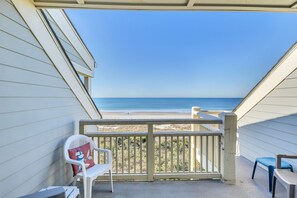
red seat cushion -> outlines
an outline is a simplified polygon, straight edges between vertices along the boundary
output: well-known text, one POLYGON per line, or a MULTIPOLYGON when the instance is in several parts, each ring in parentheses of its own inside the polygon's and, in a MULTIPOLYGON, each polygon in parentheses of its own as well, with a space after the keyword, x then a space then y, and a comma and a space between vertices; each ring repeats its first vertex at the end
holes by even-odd
MULTIPOLYGON (((90 148, 90 142, 79 147, 70 149, 68 150, 69 156, 71 159, 83 162, 85 164, 86 168, 87 169, 93 167, 95 164, 92 158, 92 151, 90 148)), ((78 173, 82 171, 82 167, 77 165, 72 165, 73 171, 74 176, 78 174, 78 173)))

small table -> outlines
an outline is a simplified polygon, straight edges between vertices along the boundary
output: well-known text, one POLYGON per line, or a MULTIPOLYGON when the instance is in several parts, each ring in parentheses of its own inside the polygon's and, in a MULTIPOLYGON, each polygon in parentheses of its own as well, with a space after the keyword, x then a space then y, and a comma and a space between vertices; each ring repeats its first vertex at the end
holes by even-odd
MULTIPOLYGON (((252 179, 254 179, 254 176, 257 165, 258 162, 264 166, 268 168, 269 178, 269 192, 273 191, 272 190, 272 180, 274 171, 276 164, 276 159, 273 157, 259 157, 261 158, 256 158, 254 166, 252 175, 252 179)), ((290 169, 293 173, 293 169, 292 167, 289 163, 282 161, 281 164, 281 168, 284 169, 290 169)))
POLYGON ((66 197, 69 198, 75 198, 79 197, 80 193, 78 188, 75 186, 49 186, 49 187, 41 189, 40 191, 49 190, 55 188, 61 187, 64 188, 64 189, 66 193, 66 197))

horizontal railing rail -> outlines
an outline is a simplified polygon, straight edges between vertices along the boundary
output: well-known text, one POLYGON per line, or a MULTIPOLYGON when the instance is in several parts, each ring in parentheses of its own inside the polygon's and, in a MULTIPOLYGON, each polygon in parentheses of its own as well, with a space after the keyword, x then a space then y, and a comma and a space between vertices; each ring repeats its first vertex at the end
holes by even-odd
POLYGON ((104 137, 119 137, 124 136, 122 137, 131 136, 145 136, 149 133, 145 132, 89 132, 84 135, 86 135, 90 137, 99 137, 97 136, 104 137))
MULTIPOLYGON (((167 135, 180 136, 193 136, 191 135, 200 136, 220 136, 223 134, 220 132, 216 132, 202 131, 168 131, 164 132, 154 132, 153 136, 163 136, 167 135)), ((90 137, 99 137, 97 136, 104 137, 115 137, 124 136, 122 137, 129 136, 144 136, 148 134, 148 132, 89 132, 84 135, 86 135, 90 137)))
POLYGON ((91 125, 138 125, 157 124, 222 124, 222 120, 220 118, 214 117, 210 119, 202 119, 204 118, 196 119, 147 119, 110 119, 90 120, 80 120, 80 126, 91 125))
MULTIPOLYGON (((202 112, 198 112, 197 114, 200 118, 200 119, 204 118, 202 119, 207 119, 212 120, 219 119, 219 118, 213 115, 202 112)), ((210 123, 213 124, 215 123, 210 123)), ((209 124, 208 122, 207 124, 209 124)))
MULTIPOLYGON (((197 117, 207 119, 218 119, 218 117, 217 116, 220 114, 217 114, 219 112, 195 112, 197 116, 197 117), (217 115, 216 117, 215 115, 216 115, 217 115)), ((205 130, 214 132, 219 131, 218 124, 201 124, 200 126, 200 130, 205 130)))
POLYGON ((216 127, 210 125, 204 124, 202 124, 201 127, 201 129, 203 129, 207 131, 209 131, 216 132, 220 130, 216 127))
POLYGON ((169 132, 165 131, 167 132, 154 132, 153 136, 164 136, 168 135, 177 136, 221 136, 222 134, 221 132, 217 132, 201 131, 177 131, 169 132))

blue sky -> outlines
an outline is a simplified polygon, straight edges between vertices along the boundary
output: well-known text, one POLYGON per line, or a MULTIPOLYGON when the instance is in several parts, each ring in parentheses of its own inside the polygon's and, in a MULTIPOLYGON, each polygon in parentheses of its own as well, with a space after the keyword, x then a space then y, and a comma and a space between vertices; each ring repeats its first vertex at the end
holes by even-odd
POLYGON ((92 97, 244 97, 281 57, 297 40, 297 14, 287 13, 232 12, 214 12, 148 11, 116 11, 94 10, 66 10, 68 15, 96 60, 98 66, 95 71, 95 76, 92 82, 92 97))

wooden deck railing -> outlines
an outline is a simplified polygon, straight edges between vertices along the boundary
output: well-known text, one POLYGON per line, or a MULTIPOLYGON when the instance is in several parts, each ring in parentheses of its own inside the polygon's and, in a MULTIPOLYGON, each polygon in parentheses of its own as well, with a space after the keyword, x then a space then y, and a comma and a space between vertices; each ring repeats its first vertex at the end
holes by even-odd
MULTIPOLYGON (((154 131, 154 125, 171 124, 189 124, 200 125, 204 124, 219 125, 223 125, 224 119, 215 117, 207 117, 209 118, 181 119, 127 119, 129 120, 117 119, 87 120, 81 120, 79 126, 80 133, 89 136, 96 142, 99 147, 110 149, 113 154, 113 170, 115 179, 124 180, 152 181, 155 179, 194 179, 217 178, 222 178, 222 164, 221 147, 224 132, 218 130, 214 131, 184 131, 164 132, 154 131), (85 127, 91 125, 95 126, 106 125, 147 125, 147 131, 143 132, 104 132, 100 131, 90 132, 86 132, 85 127)), ((93 158, 99 163, 104 163, 107 157, 103 154, 99 154, 93 158)))

